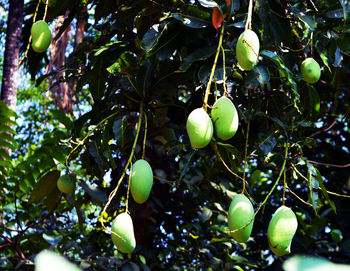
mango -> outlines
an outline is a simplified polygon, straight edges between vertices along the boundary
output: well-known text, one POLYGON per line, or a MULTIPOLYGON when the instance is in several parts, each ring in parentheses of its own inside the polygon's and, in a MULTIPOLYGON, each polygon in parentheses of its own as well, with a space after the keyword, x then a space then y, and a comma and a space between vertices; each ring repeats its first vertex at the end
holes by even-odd
POLYGON ((45 51, 49 46, 51 42, 51 38, 52 38, 50 29, 48 25, 45 21, 41 20, 34 23, 31 29, 32 41, 32 47, 35 52, 41 53, 45 51))
POLYGON ((221 97, 214 103, 213 108, 211 112, 211 116, 214 122, 215 128, 215 132, 218 137, 224 140, 227 140, 231 138, 236 134, 238 127, 238 114, 236 109, 234 105, 229 98, 225 97, 221 97))
POLYGON ((254 218, 254 210, 251 202, 244 194, 238 194, 234 196, 229 208, 228 215, 228 223, 230 231, 236 230, 246 225, 246 227, 238 231, 231 234, 234 239, 235 240, 240 243, 246 242, 250 237, 254 221, 253 216, 254 218), (252 218, 252 220, 249 224, 249 222, 252 218))
POLYGON ((119 237, 116 235, 112 233, 112 240, 113 242, 117 247, 120 252, 126 253, 130 253, 134 250, 136 246, 136 242, 134 234, 133 224, 131 216, 127 213, 126 212, 118 215, 117 216, 112 223, 112 232, 113 232, 119 235, 119 237))
POLYGON ((188 133, 192 148, 203 148, 207 146, 210 142, 212 138, 213 134, 213 125, 211 120, 209 116, 206 111, 202 108, 198 108, 193 110, 188 117, 186 124, 187 133, 188 133))
POLYGON ((74 191, 75 187, 75 183, 71 176, 67 175, 63 175, 58 179, 57 184, 58 189, 63 193, 70 193, 74 191))
POLYGON ((278 256, 282 256, 291 253, 291 243, 297 229, 298 225, 297 219, 293 211, 289 208, 285 206, 282 206, 277 209, 269 223, 267 236, 269 245, 272 252, 278 256))
POLYGON ((146 160, 140 159, 135 162, 132 167, 131 184, 130 188, 132 196, 135 201, 136 202, 140 204, 144 203, 148 198, 153 184, 153 173, 152 169, 150 165, 146 160))
POLYGON ((245 30, 239 37, 236 46, 236 54, 238 63, 241 68, 247 71, 252 70, 256 64, 258 60, 260 45, 258 37, 254 31, 250 30, 245 30))
POLYGON ((44 250, 38 254, 35 258, 34 260, 35 266, 35 271, 48 271, 46 270, 55 271, 80 271, 81 269, 77 267, 77 266, 70 262, 62 256, 51 251, 47 250, 44 250))
POLYGON ((320 78, 321 74, 321 70, 319 64, 312 58, 307 58, 302 62, 301 67, 301 72, 303 77, 305 81, 311 84, 313 84, 317 82, 320 78))

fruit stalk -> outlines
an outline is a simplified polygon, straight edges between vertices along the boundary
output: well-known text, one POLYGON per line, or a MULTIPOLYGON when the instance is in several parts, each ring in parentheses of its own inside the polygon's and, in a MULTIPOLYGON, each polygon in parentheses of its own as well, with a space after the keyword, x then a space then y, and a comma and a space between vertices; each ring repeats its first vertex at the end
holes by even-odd
POLYGON ((132 160, 140 131, 143 114, 144 114, 143 109, 143 103, 140 104, 140 109, 138 123, 136 135, 134 141, 130 155, 126 165, 125 166, 122 174, 119 180, 118 181, 116 188, 113 190, 109 196, 108 201, 104 207, 101 213, 100 217, 100 221, 103 228, 107 231, 113 234, 114 234, 120 238, 117 234, 107 229, 104 224, 103 217, 108 207, 116 194, 123 179, 126 173, 126 171, 132 160))
POLYGON ((226 96, 227 92, 226 85, 226 72, 225 65, 226 67, 225 60, 225 52, 223 47, 221 44, 221 48, 223 57, 223 86, 224 92, 223 96, 226 96))
POLYGON ((216 53, 210 76, 207 86, 206 90, 205 95, 203 106, 206 112, 207 110, 207 105, 209 93, 210 93, 211 83, 213 79, 216 67, 219 54, 222 43, 223 36, 224 32, 224 26, 222 26, 221 33, 220 32, 219 42, 216 53))
POLYGON ((131 180, 132 174, 132 167, 133 165, 131 161, 130 166, 129 172, 128 185, 127 193, 126 204, 126 208, 125 212, 128 213, 128 206, 130 191, 131 180))
POLYGON ((245 26, 245 30, 251 29, 252 12, 253 2, 253 0, 249 0, 249 4, 248 11, 247 21, 245 26))
POLYGON ((247 151, 249 135, 250 127, 250 119, 248 119, 247 129, 246 133, 245 150, 244 166, 243 171, 243 185, 242 194, 246 193, 245 192, 245 178, 246 174, 247 158, 247 151))
POLYGON ((147 118, 146 113, 144 113, 145 123, 145 129, 144 133, 143 146, 142 159, 144 159, 145 155, 146 142, 147 134, 147 118))
MULTIPOLYGON (((24 60, 26 58, 31 45, 32 37, 32 35, 30 35, 28 42, 28 44, 23 57, 22 58, 19 62, 18 67, 20 67, 24 60)), ((38 1, 38 4, 37 4, 35 12, 33 18, 33 24, 35 23, 38 11, 40 5, 40 1, 38 1)))

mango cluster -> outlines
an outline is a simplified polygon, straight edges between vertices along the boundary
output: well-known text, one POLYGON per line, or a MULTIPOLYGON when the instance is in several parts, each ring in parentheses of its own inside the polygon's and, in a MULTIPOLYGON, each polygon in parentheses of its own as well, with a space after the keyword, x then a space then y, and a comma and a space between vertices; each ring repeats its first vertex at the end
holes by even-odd
MULTIPOLYGON (((133 164, 131 172, 131 179, 130 188, 131 194, 134 200, 139 204, 146 202, 150 194, 153 184, 153 173, 152 169, 150 165, 147 161, 143 159, 139 159, 133 164)), ((119 214, 113 221, 112 226, 112 241, 117 247, 119 251, 125 253, 129 253, 133 252, 136 246, 136 242, 134 232, 133 224, 131 216, 127 212, 119 214)))
POLYGON ((210 142, 213 136, 215 126, 215 133, 218 138, 225 140, 232 138, 237 132, 239 120, 237 111, 234 105, 231 100, 224 96, 220 98, 215 102, 211 111, 211 118, 208 114, 203 108, 198 108, 192 111, 188 117, 186 124, 186 129, 189 136, 190 141, 192 148, 203 148, 207 146, 210 142))
MULTIPOLYGON (((282 206, 277 209, 269 223, 267 233, 269 247, 274 254, 278 256, 282 256, 291 253, 291 243, 297 229, 298 225, 297 219, 293 211, 289 208, 285 206, 282 206)), ((234 196, 229 208, 228 215, 228 225, 233 239, 239 243, 245 243, 249 238, 252 231, 254 220, 254 209, 250 200, 244 194, 238 194, 234 196)))

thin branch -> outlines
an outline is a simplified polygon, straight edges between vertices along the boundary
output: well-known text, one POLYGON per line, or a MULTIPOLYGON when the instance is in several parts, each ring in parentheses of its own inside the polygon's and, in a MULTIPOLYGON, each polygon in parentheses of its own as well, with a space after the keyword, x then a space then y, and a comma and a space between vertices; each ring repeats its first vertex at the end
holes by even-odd
POLYGON ((343 168, 350 167, 350 162, 349 164, 341 165, 332 164, 320 162, 309 160, 308 161, 308 162, 314 164, 324 166, 334 167, 339 168, 343 168))
POLYGON ((313 137, 321 133, 326 132, 329 130, 336 124, 337 120, 338 119, 334 119, 334 121, 326 128, 316 132, 310 135, 309 137, 313 137))

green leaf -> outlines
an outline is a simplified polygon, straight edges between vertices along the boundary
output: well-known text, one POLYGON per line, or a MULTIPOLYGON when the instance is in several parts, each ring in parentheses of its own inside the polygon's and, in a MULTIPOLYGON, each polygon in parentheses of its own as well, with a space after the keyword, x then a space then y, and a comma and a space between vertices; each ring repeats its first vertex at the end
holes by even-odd
POLYGON ((55 236, 49 235, 45 233, 42 234, 43 239, 47 242, 52 246, 56 246, 57 245, 62 241, 63 237, 62 235, 57 235, 55 236))
POLYGON ((183 59, 183 60, 179 68, 180 71, 185 72, 187 71, 194 62, 199 61, 205 60, 215 54, 217 48, 215 47, 217 46, 213 46, 211 47, 207 47, 201 48, 193 52, 183 59))
POLYGON ((57 110, 55 109, 50 111, 50 114, 51 112, 53 118, 57 120, 65 126, 67 130, 71 130, 73 126, 73 123, 71 119, 65 115, 65 114, 62 110, 57 110))
POLYGON ((57 180, 59 179, 60 175, 60 171, 56 170, 54 170, 47 173, 41 177, 36 186, 31 193, 29 201, 29 204, 36 202, 44 198, 44 197, 49 195, 55 188, 57 184, 57 180))
POLYGON ((58 189, 56 185, 53 190, 46 196, 46 204, 48 211, 49 212, 53 211, 57 206, 59 202, 61 197, 61 193, 58 189))
POLYGON ((348 25, 348 24, 350 20, 350 5, 349 0, 339 0, 339 1, 341 4, 343 9, 344 25, 348 25))
POLYGON ((300 96, 299 94, 297 85, 294 79, 294 77, 292 73, 285 65, 280 57, 274 52, 266 50, 264 50, 259 53, 259 55, 267 58, 274 62, 277 67, 280 74, 280 75, 286 79, 286 83, 291 86, 295 97, 294 98, 294 103, 296 107, 297 108, 298 108, 297 103, 299 102, 300 96))
POLYGON ((141 45, 147 52, 147 58, 159 52, 163 48, 171 44, 180 33, 183 28, 183 24, 176 20, 173 20, 164 25, 160 25, 154 26, 145 35, 142 40, 141 45))
POLYGON ((106 203, 108 199, 106 195, 94 185, 87 183, 79 182, 80 185, 92 198, 96 200, 101 201, 104 203, 106 203))
POLYGON ((115 139, 120 146, 123 146, 124 144, 124 135, 127 125, 127 121, 126 117, 118 117, 118 118, 113 124, 113 131, 115 139))
POLYGON ((195 17, 188 15, 178 13, 174 13, 173 15, 172 13, 172 17, 182 22, 185 26, 193 28, 199 28, 199 29, 207 27, 210 25, 207 20, 195 17))

